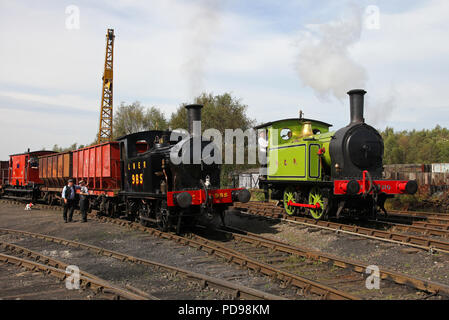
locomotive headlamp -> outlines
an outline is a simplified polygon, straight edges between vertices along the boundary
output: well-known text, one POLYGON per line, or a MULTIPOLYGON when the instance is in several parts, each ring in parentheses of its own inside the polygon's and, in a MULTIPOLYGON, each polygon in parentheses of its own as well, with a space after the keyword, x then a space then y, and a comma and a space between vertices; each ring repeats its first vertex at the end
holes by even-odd
POLYGON ((176 204, 180 206, 182 208, 187 208, 191 205, 192 201, 192 197, 190 193, 186 192, 184 192, 176 194, 175 198, 176 204))

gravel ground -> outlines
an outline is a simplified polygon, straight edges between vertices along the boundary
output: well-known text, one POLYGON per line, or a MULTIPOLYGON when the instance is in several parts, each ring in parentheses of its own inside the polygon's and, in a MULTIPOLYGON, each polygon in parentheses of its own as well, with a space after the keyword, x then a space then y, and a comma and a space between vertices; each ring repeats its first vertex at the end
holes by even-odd
MULTIPOLYGON (((40 233, 87 243, 112 250, 174 266, 230 281, 237 284, 246 286, 273 294, 301 299, 295 293, 294 289, 281 289, 278 283, 265 276, 261 276, 225 263, 198 250, 140 232, 122 227, 90 220, 86 223, 80 223, 80 216, 75 215, 72 223, 63 223, 62 215, 60 211, 37 209, 25 212, 21 206, 0 202, 0 227, 40 233)), ((211 290, 203 290, 196 284, 191 284, 166 272, 157 271, 149 267, 119 261, 115 259, 97 255, 82 249, 77 249, 33 238, 10 235, 0 235, 0 239, 11 242, 56 258, 70 264, 77 265, 80 269, 93 274, 119 286, 130 284, 161 299, 226 299, 230 296, 211 290)))
POLYGON ((226 224, 268 237, 315 250, 352 259, 396 271, 449 285, 449 255, 442 253, 432 253, 422 250, 400 245, 343 234, 311 227, 306 227, 262 219, 256 218, 249 219, 243 216, 231 213, 227 217, 226 224))

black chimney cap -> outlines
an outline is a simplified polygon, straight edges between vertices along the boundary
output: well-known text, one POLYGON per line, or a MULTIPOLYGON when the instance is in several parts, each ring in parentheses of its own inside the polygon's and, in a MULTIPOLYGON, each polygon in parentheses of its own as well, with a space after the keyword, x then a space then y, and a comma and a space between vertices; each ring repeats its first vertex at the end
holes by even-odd
POLYGON ((353 89, 347 92, 348 95, 357 94, 363 94, 363 95, 367 93, 368 92, 363 89, 353 89))
POLYGON ((186 105, 185 108, 188 109, 199 109, 203 108, 203 105, 199 104, 188 104, 190 105, 186 105))

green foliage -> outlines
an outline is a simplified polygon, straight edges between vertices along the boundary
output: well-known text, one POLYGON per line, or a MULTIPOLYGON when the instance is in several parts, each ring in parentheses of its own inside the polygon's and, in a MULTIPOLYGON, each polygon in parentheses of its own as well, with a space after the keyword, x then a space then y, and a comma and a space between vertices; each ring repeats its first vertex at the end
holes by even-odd
MULTIPOLYGON (((242 104, 240 100, 232 97, 230 93, 225 93, 221 95, 214 95, 210 93, 202 93, 199 97, 195 98, 194 102, 203 105, 202 114, 202 131, 213 127, 223 133, 225 129, 235 129, 239 128, 245 130, 253 126, 256 123, 246 115, 247 105, 242 104)), ((187 129, 187 114, 184 107, 188 103, 184 103, 179 106, 176 112, 171 115, 169 124, 172 129, 179 129, 177 128, 187 129)))
POLYGON ((438 125, 433 130, 422 130, 400 131, 396 132, 391 128, 387 127, 381 134, 384 140, 385 149, 384 154, 384 164, 426 163, 445 163, 449 162, 449 130, 438 125))
POLYGON ((137 132, 151 130, 167 130, 168 124, 163 113, 156 107, 147 108, 141 105, 137 100, 128 106, 123 101, 114 115, 114 137, 116 138, 125 135, 137 132))
POLYGON ((61 147, 56 144, 53 146, 52 151, 59 152, 63 152, 72 151, 78 149, 84 148, 86 146, 84 145, 78 145, 76 142, 71 145, 72 146, 66 147, 61 147))
POLYGON ((265 200, 265 196, 264 192, 257 190, 250 190, 251 194, 251 201, 263 201, 265 200))

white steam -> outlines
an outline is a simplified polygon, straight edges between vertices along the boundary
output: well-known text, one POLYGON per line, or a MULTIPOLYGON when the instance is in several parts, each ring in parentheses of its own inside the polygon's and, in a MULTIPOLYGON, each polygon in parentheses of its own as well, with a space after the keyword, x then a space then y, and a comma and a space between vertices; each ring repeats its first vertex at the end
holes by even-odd
POLYGON ((385 96, 381 97, 374 97, 371 95, 367 95, 367 98, 365 100, 365 116, 366 122, 374 126, 381 126, 385 125, 386 121, 391 118, 393 112, 397 105, 396 96, 397 98, 398 94, 394 86, 392 84, 389 91, 385 96))
POLYGON ((204 89, 205 66, 210 50, 212 44, 219 27, 220 13, 220 0, 199 0, 195 1, 198 6, 187 27, 185 43, 185 62, 182 66, 182 69, 188 82, 189 94, 192 98, 198 96, 204 89))
POLYGON ((322 24, 307 25, 305 30, 300 33, 300 37, 298 45, 300 50, 297 61, 296 66, 297 71, 304 85, 312 88, 317 96, 321 98, 327 98, 332 95, 340 100, 346 98, 346 92, 354 88, 364 88, 367 80, 367 74, 364 68, 353 60, 349 53, 349 48, 360 40, 362 28, 362 15, 359 9, 353 8, 346 17, 340 20, 322 24))

